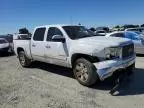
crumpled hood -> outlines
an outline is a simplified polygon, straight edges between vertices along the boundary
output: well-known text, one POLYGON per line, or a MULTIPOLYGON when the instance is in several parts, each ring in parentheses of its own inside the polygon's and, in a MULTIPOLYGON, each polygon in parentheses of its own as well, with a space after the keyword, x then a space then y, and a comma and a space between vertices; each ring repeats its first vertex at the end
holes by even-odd
POLYGON ((109 47, 113 47, 124 46, 127 44, 134 43, 131 40, 123 38, 113 37, 97 36, 93 36, 95 37, 89 37, 81 39, 75 40, 73 40, 71 47, 72 54, 73 53, 80 53, 84 54, 93 55, 98 57, 102 57, 106 56, 104 54, 104 49, 109 47))
POLYGON ((96 45, 102 47, 107 47, 118 46, 130 43, 132 43, 132 41, 128 39, 116 37, 112 37, 98 36, 93 36, 95 37, 90 37, 77 40, 78 43, 82 43, 90 45, 93 45, 91 46, 96 45))

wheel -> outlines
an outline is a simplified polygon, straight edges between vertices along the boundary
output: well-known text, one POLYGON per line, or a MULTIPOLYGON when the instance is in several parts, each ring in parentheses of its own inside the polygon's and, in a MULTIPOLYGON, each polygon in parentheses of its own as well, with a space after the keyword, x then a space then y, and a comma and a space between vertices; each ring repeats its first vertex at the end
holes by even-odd
POLYGON ((18 54, 20 65, 21 63, 22 67, 29 67, 31 63, 31 60, 27 58, 24 52, 25 51, 20 51, 18 54))
POLYGON ((73 66, 73 70, 75 78, 77 79, 79 83, 85 86, 91 86, 96 83, 96 80, 97 82, 99 78, 97 72, 96 74, 96 69, 94 65, 89 61, 84 58, 79 58, 81 59, 77 59, 74 63, 73 66))

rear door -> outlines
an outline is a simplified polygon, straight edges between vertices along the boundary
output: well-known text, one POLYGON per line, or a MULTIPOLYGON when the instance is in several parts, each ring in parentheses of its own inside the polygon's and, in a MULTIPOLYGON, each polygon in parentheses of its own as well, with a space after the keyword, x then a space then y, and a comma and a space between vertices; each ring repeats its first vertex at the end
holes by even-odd
POLYGON ((44 38, 46 30, 46 28, 44 27, 42 28, 37 28, 35 31, 33 38, 31 40, 31 53, 34 60, 43 60, 44 58, 44 49, 45 45, 44 42, 44 38))

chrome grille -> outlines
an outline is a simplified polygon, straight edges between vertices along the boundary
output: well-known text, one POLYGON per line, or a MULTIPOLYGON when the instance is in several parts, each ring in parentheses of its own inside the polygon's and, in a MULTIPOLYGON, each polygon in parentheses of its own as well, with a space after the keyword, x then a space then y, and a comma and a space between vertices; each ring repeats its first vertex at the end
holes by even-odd
POLYGON ((128 44, 130 45, 123 46, 122 51, 122 58, 126 58, 132 56, 134 53, 134 44, 128 44))

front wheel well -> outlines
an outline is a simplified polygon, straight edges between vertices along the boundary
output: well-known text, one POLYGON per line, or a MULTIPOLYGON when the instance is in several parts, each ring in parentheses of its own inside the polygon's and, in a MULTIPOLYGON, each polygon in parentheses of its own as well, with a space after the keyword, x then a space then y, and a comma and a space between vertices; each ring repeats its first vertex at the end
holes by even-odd
POLYGON ((92 63, 99 62, 99 61, 98 57, 93 56, 84 54, 73 54, 71 60, 71 62, 72 66, 74 62, 79 58, 84 58, 91 62, 92 63))

